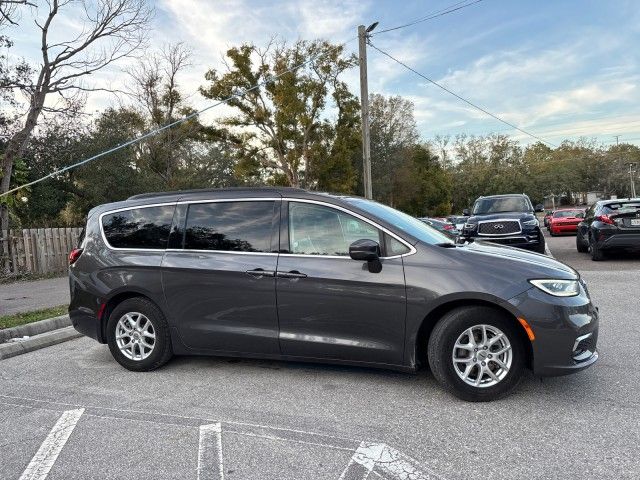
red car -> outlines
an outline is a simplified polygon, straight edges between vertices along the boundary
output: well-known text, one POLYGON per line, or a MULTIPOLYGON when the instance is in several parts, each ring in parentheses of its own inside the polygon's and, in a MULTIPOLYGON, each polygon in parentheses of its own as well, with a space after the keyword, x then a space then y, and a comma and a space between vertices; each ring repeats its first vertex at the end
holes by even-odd
POLYGON ((585 211, 581 209, 560 209, 555 211, 549 221, 549 231, 552 237, 553 236, 564 233, 576 233, 577 230, 577 226, 584 218, 585 211))

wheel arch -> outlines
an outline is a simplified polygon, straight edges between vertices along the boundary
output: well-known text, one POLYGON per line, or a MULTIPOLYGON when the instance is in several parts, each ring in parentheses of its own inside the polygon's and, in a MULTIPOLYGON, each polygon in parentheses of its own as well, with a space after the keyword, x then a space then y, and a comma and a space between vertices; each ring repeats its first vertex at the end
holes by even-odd
POLYGON ((433 329, 440 319, 449 312, 457 308, 464 307, 483 306, 492 308, 504 314, 511 319, 517 326, 516 331, 518 332, 526 353, 525 365, 531 369, 533 364, 533 348, 525 330, 518 320, 518 315, 514 308, 509 304, 499 303, 490 299, 484 298, 458 298, 445 301, 436 306, 425 315, 418 329, 412 351, 413 358, 410 359, 412 364, 417 365, 426 365, 427 346, 433 329))
POLYGON ((133 298, 143 298, 154 304, 158 308, 161 310, 160 305, 150 296, 144 292, 137 290, 131 290, 126 290, 120 291, 110 297, 104 304, 100 318, 101 325, 100 326, 100 331, 101 335, 100 342, 105 344, 107 341, 106 329, 111 314, 117 306, 126 300, 133 298))

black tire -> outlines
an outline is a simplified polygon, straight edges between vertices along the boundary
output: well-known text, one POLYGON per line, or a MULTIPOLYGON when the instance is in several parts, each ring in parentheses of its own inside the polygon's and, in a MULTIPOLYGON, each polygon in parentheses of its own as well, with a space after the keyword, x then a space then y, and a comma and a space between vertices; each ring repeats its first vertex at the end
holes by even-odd
POLYGON ((498 399, 510 393, 520 381, 525 364, 525 348, 523 344, 522 337, 514 320, 503 313, 490 307, 480 306, 471 306, 454 309, 443 316, 435 326, 429 339, 427 354, 429 365, 434 376, 446 390, 462 400, 473 402, 484 402, 498 399), (506 376, 493 386, 483 387, 476 387, 468 384, 460 378, 456 372, 452 359, 453 348, 458 337, 467 329, 480 324, 490 325, 502 331, 508 339, 512 349, 512 364, 506 376))
POLYGON ((132 371, 149 371, 157 369, 166 363, 173 355, 168 324, 161 310, 151 301, 142 297, 135 297, 125 300, 117 305, 110 315, 107 325, 107 339, 109 348, 114 359, 124 367, 132 371), (116 342, 115 333, 118 322, 124 315, 133 312, 140 312, 151 322, 155 335, 154 347, 149 356, 141 360, 133 360, 125 356, 120 350, 116 342))
POLYGON ((604 253, 601 248, 598 247, 597 242, 594 242, 592 237, 590 240, 589 249, 591 253, 591 257, 593 261, 602 261, 604 258, 604 253))
POLYGON ((546 254, 546 242, 543 234, 540 232, 539 236, 540 240, 538 244, 535 249, 536 253, 546 254))
POLYGON ((585 244, 584 240, 582 236, 579 231, 578 231, 576 235, 576 248, 579 253, 587 253, 589 249, 589 246, 585 244))

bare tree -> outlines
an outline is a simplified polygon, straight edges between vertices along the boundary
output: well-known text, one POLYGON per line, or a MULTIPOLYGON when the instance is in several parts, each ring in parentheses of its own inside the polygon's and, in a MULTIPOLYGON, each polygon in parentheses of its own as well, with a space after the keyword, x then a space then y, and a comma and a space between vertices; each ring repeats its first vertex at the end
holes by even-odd
POLYGON ((6 24, 17 25, 17 18, 18 7, 23 6, 35 6, 33 3, 26 0, 0 0, 0 28, 6 24))
MULTIPOLYGON (((171 123, 193 112, 192 108, 187 104, 179 86, 178 78, 190 64, 191 51, 183 44, 179 43, 172 45, 167 45, 158 53, 147 55, 127 71, 130 77, 128 92, 149 120, 149 128, 158 128, 171 123)), ((181 149, 191 139, 195 138, 202 129, 202 125, 196 117, 149 139, 145 144, 145 150, 148 155, 149 167, 160 176, 167 188, 175 188, 174 176, 180 165, 181 149)))
MULTIPOLYGON (((4 155, 1 160, 2 166, 0 185, 0 194, 5 193, 10 189, 10 180, 14 163, 22 154, 43 112, 65 113, 74 108, 83 92, 109 89, 87 85, 83 82, 87 77, 115 62, 136 52, 144 43, 146 36, 146 28, 152 12, 144 0, 45 0, 45 16, 35 20, 41 42, 41 64, 34 69, 35 74, 28 80, 11 86, 26 95, 28 105, 22 121, 19 126, 6 142, 4 155), (84 19, 81 32, 67 40, 53 43, 49 38, 51 29, 61 16, 61 12, 73 5, 82 9, 84 19), (57 102, 52 104, 50 99, 53 93, 57 102)), ((6 197, 0 197, 0 230, 8 229, 9 216, 6 197)))

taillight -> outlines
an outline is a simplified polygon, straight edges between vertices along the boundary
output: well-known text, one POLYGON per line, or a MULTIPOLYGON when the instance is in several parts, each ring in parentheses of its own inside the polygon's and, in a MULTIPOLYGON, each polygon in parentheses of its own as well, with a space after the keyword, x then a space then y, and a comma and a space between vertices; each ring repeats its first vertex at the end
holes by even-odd
POLYGON ((597 220, 603 223, 609 224, 611 225, 615 225, 615 223, 613 219, 612 219, 607 215, 600 215, 595 217, 595 220, 597 220))
POLYGON ((69 254, 68 259, 69 265, 71 265, 76 262, 78 258, 79 258, 83 251, 83 249, 79 248, 74 248, 69 254))

